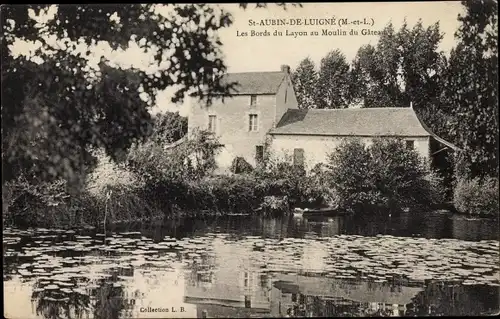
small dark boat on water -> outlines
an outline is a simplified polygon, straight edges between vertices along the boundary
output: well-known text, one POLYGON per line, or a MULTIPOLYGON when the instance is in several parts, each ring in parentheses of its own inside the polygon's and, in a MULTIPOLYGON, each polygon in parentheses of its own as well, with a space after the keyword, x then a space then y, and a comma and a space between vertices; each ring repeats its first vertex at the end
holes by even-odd
POLYGON ((347 213, 335 207, 324 207, 322 208, 311 209, 307 208, 303 209, 299 208, 295 208, 293 214, 295 216, 309 217, 318 216, 337 216, 344 215, 347 213))

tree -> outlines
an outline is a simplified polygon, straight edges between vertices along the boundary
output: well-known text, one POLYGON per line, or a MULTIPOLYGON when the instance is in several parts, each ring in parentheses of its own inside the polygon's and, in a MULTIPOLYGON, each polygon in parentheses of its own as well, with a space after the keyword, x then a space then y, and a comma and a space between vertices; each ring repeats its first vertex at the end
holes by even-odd
POLYGON ((316 108, 315 97, 317 91, 318 75, 315 69, 314 62, 308 57, 300 62, 298 67, 292 74, 292 80, 297 98, 299 106, 299 108, 307 109, 316 108))
POLYGON ((418 21, 418 23, 410 30, 405 22, 400 30, 398 35, 400 51, 401 69, 401 76, 403 85, 402 94, 402 107, 411 103, 420 117, 434 132, 443 137, 448 138, 447 129, 448 114, 446 105, 442 103, 441 98, 442 91, 444 87, 443 78, 446 68, 446 61, 444 53, 438 50, 438 46, 444 36, 440 31, 438 22, 426 28, 423 27, 422 21, 418 21))
POLYGON ((220 80, 226 69, 221 56, 221 44, 216 32, 232 23, 232 16, 220 8, 205 4, 178 4, 165 7, 171 11, 163 13, 161 4, 129 4, 125 5, 64 5, 47 7, 40 5, 18 5, 2 6, 1 22, 3 34, 1 46, 2 65, 2 159, 4 166, 2 184, 25 172, 33 180, 50 180, 63 178, 76 184, 85 171, 95 161, 91 149, 102 148, 116 161, 133 142, 150 135, 152 120, 148 110, 155 102, 156 91, 175 87, 173 102, 180 102, 186 94, 193 94, 208 104, 215 95, 226 95, 233 84, 221 85, 220 80), (96 66, 90 63, 93 47, 104 44, 117 51, 128 49, 130 42, 134 42, 145 52, 153 56, 158 71, 152 73, 127 66, 121 66, 104 59, 96 66), (29 41, 39 48, 25 56, 15 56, 11 49, 19 41, 29 41), (39 13, 50 18, 46 21, 36 20, 39 13))
POLYGON ((149 137, 155 140, 155 142, 166 144, 169 144, 179 140, 187 134, 188 128, 188 121, 187 117, 180 116, 179 112, 165 112, 163 113, 158 113, 154 118, 154 126, 152 136, 149 137))
POLYGON ((381 67, 377 62, 378 55, 375 47, 371 45, 364 45, 358 50, 357 54, 352 63, 351 80, 351 93, 353 97, 353 101, 359 103, 364 107, 374 107, 386 105, 391 102, 384 90, 384 86, 380 83, 384 83, 383 74, 381 67))
POLYGON ((498 178, 498 35, 497 17, 498 11, 497 2, 492 0, 477 0, 473 1, 464 1, 465 15, 460 15, 458 19, 461 24, 455 36, 459 42, 451 53, 445 93, 447 102, 453 113, 452 132, 463 151, 459 153, 458 166, 458 175, 467 178, 490 176, 498 178))
POLYGON ((339 50, 335 50, 330 52, 322 59, 318 76, 317 99, 316 103, 318 108, 343 108, 347 107, 350 101, 349 90, 349 65, 346 60, 345 55, 339 50))
POLYGON ((360 48, 353 62, 352 82, 355 87, 353 91, 355 98, 364 100, 364 107, 401 107, 400 72, 400 54, 398 50, 398 34, 390 22, 384 29, 380 37, 376 47, 368 45, 360 48))
POLYGON ((329 175, 331 183, 339 197, 339 201, 341 208, 357 212, 386 213, 399 211, 404 208, 421 209, 427 209, 433 205, 441 202, 442 194, 439 179, 432 172, 415 150, 409 149, 405 146, 404 141, 397 139, 380 138, 374 139, 372 144, 368 146, 358 139, 344 140, 329 156, 329 175))
POLYGON ((439 29, 439 23, 424 28, 422 21, 418 21, 416 25, 411 28, 405 22, 397 32, 391 23, 384 28, 376 47, 369 45, 361 47, 353 61, 351 79, 353 100, 360 100, 365 107, 407 107, 412 103, 416 111, 424 122, 436 133, 446 133, 447 116, 440 99, 443 87, 443 77, 446 67, 446 61, 443 52, 438 51, 438 46, 443 36, 439 29))

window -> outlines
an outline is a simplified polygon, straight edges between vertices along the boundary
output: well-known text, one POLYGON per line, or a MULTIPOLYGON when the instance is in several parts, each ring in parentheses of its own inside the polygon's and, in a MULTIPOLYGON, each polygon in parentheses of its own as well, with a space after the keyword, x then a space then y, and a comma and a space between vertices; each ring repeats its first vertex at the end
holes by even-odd
POLYGON ((258 131, 258 118, 257 114, 250 114, 249 117, 249 131, 254 132, 258 131))
POLYGON ((261 163, 263 162, 264 154, 264 147, 261 145, 257 145, 256 148, 256 161, 257 163, 261 163))
POLYGON ((304 150, 301 148, 295 148, 294 151, 293 164, 296 166, 304 167, 304 150))
POLYGON ((414 141, 412 140, 406 140, 406 148, 409 149, 414 149, 414 141))
POLYGON ((251 106, 255 106, 257 102, 257 96, 255 95, 251 95, 250 98, 250 104, 251 106))
POLYGON ((209 115, 208 127, 208 131, 215 133, 216 131, 216 122, 217 118, 216 115, 209 115))
POLYGON ((248 287, 249 285, 249 276, 248 272, 245 272, 244 275, 244 287, 248 287))
POLYGON ((251 300, 250 296, 246 295, 245 296, 245 308, 251 308, 251 300))

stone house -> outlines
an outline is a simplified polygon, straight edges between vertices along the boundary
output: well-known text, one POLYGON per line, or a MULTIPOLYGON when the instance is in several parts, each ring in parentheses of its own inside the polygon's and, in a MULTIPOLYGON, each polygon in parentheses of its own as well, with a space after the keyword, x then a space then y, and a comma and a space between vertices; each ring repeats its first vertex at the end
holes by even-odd
POLYGON ((224 78, 227 83, 238 83, 236 90, 231 97, 225 98, 223 103, 220 99, 215 101, 208 107, 195 103, 191 105, 188 124, 188 136, 196 129, 205 129, 215 133, 223 147, 222 151, 218 154, 217 159, 219 166, 225 168, 230 167, 233 160, 237 156, 245 158, 247 162, 254 166, 264 155, 264 144, 269 131, 274 128, 288 109, 298 109, 298 104, 291 80, 289 67, 284 64, 279 72, 262 72, 230 73, 224 78))
POLYGON ((264 152, 269 151, 276 157, 290 159, 309 170, 319 163, 324 163, 327 157, 344 138, 359 138, 369 145, 375 138, 396 137, 405 140, 407 146, 416 149, 419 154, 431 162, 434 155, 448 149, 456 149, 456 147, 435 135, 419 118, 412 107, 386 108, 308 109, 299 109, 288 66, 282 66, 280 72, 256 72, 227 74, 227 82, 239 82, 238 91, 224 101, 218 100, 209 107, 193 104, 188 123, 188 134, 197 128, 214 132, 224 146, 217 158, 218 167, 229 169, 235 156, 242 157, 254 167, 264 156, 264 152))

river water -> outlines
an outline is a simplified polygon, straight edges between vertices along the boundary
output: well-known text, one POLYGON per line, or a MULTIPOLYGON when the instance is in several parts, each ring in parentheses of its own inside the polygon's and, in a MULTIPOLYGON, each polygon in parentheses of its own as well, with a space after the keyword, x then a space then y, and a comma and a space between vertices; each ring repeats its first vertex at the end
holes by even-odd
POLYGON ((410 214, 386 220, 357 220, 347 217, 309 219, 295 216, 281 218, 235 217, 200 219, 181 219, 159 222, 116 226, 107 230, 97 229, 67 231, 52 229, 26 229, 4 228, 4 317, 9 318, 144 318, 350 316, 485 315, 498 313, 500 295, 498 222, 487 220, 475 220, 438 213, 410 214))

